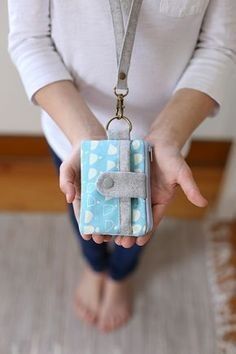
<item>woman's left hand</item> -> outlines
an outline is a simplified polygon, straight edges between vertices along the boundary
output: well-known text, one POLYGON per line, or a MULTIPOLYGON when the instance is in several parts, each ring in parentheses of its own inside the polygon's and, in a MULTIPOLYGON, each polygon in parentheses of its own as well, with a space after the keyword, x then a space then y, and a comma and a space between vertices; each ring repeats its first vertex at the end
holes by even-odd
POLYGON ((150 239, 152 235, 156 230, 165 212, 167 207, 173 198, 176 192, 177 186, 181 187, 187 198, 191 203, 199 207, 203 207, 207 206, 208 202, 202 195, 193 177, 191 169, 185 161, 179 149, 173 145, 151 140, 148 137, 147 139, 153 146, 153 160, 151 164, 151 181, 152 203, 153 219, 154 223, 153 230, 147 235, 140 237, 116 237, 115 241, 117 244, 128 248, 135 244, 142 246, 146 244, 150 239))

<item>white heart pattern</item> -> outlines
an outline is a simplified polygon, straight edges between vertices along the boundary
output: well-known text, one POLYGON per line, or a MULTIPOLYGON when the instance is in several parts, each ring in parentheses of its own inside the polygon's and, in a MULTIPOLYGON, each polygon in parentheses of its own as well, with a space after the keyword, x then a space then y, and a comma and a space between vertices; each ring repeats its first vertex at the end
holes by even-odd
POLYGON ((142 154, 140 154, 136 153, 135 155, 134 153, 134 161, 135 165, 136 165, 142 162, 143 158, 142 154))
POLYGON ((108 160, 107 163, 107 170, 110 170, 116 166, 115 162, 110 160, 108 160))
POLYGON ((105 228, 106 232, 110 232, 114 226, 114 222, 111 220, 105 220, 105 228))
POLYGON ((114 206, 110 205, 105 205, 107 204, 103 205, 103 216, 106 216, 110 214, 114 211, 114 206))
POLYGON ((94 168, 90 168, 89 171, 88 176, 89 180, 95 177, 96 176, 98 171, 94 168))
POLYGON ((108 150, 108 155, 113 155, 117 154, 118 150, 117 151, 117 147, 112 144, 110 144, 108 150))
POLYGON ((93 206, 96 205, 96 200, 93 196, 89 195, 88 194, 87 201, 87 206, 88 208, 93 206))
POLYGON ((134 209, 133 212, 133 221, 136 222, 138 221, 141 215, 140 211, 138 209, 134 209))
POLYGON ((89 223, 92 219, 93 217, 93 213, 91 211, 87 210, 85 212, 85 223, 89 223))
POLYGON ((142 228, 142 226, 138 224, 136 225, 134 225, 132 226, 133 234, 139 234, 142 228))
POLYGON ((97 141, 91 141, 91 142, 90 146, 91 150, 95 150, 97 147, 99 142, 97 141))
POLYGON ((86 234, 90 234, 94 233, 94 226, 90 225, 86 226, 84 226, 84 228, 83 233, 86 234))
POLYGON ((98 155, 93 153, 91 153, 89 159, 89 164, 91 165, 95 163, 98 159, 98 155))
POLYGON ((135 149, 133 150, 137 150, 140 146, 140 141, 138 140, 133 140, 132 145, 132 147, 135 149))

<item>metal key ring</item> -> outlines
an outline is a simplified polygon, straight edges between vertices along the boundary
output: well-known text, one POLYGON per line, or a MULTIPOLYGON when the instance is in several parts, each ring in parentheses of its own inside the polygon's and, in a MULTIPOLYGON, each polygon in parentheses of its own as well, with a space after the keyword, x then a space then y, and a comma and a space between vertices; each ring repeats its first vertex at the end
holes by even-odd
POLYGON ((126 116, 118 117, 120 116, 115 116, 109 120, 106 126, 106 130, 108 130, 109 126, 110 126, 111 122, 117 119, 118 120, 124 119, 129 126, 129 132, 131 132, 132 128, 132 124, 130 120, 126 116))

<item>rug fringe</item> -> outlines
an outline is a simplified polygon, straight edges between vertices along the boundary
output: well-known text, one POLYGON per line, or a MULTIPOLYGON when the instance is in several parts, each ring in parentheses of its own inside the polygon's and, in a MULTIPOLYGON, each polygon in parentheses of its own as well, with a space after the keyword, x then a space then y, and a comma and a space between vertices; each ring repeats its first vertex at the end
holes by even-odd
POLYGON ((206 241, 206 255, 208 276, 215 312, 214 310, 218 351, 217 354, 236 354, 236 221, 230 221, 220 222, 211 215, 205 222, 204 229, 205 227, 206 241))

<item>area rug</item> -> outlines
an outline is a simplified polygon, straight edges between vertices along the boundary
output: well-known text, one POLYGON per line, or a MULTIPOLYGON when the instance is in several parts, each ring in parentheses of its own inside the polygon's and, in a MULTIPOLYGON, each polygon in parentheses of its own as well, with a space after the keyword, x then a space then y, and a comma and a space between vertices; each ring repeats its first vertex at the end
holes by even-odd
MULTIPOLYGON (((65 214, 21 214, 1 213, 0 218, 0 324, 1 331, 0 342, 0 354, 105 354, 216 354, 216 343, 213 304, 208 285, 205 246, 205 236, 200 220, 183 220, 167 218, 162 222, 156 234, 147 247, 142 257, 140 266, 135 276, 135 309, 133 318, 126 326, 116 332, 105 335, 79 321, 75 315, 73 303, 75 289, 80 275, 83 264, 72 229, 65 214)), ((226 332, 230 339, 230 332, 226 332)))
POLYGON ((236 354, 236 219, 229 221, 218 221, 213 218, 215 217, 211 217, 206 223, 206 250, 208 271, 210 287, 214 306, 215 324, 217 339, 217 349, 219 354, 236 354))

